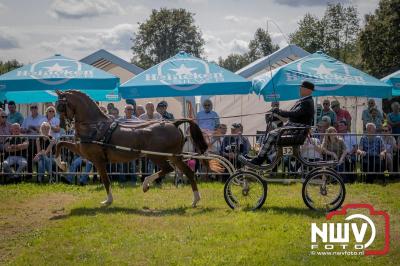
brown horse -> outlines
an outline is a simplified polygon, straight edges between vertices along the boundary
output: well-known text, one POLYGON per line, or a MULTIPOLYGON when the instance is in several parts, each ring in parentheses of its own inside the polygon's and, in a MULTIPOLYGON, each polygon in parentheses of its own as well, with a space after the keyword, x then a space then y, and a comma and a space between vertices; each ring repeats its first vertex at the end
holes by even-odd
MULTIPOLYGON (((152 181, 169 173, 174 170, 169 162, 177 166, 189 179, 194 195, 192 206, 196 206, 200 199, 200 195, 194 177, 194 172, 183 162, 181 154, 184 143, 184 137, 182 131, 177 127, 183 123, 189 123, 191 137, 196 148, 203 154, 208 148, 201 131, 197 124, 191 120, 181 119, 174 122, 160 121, 155 121, 135 123, 113 123, 114 119, 103 113, 97 105, 84 93, 73 90, 62 92, 57 90, 58 98, 56 106, 62 120, 75 120, 75 136, 79 141, 75 143, 64 141, 59 142, 56 147, 56 158, 59 158, 60 149, 64 147, 89 160, 95 165, 107 192, 107 199, 101 203, 109 206, 113 200, 110 184, 110 180, 107 174, 106 167, 107 162, 128 162, 145 156, 152 160, 161 170, 145 179, 143 183, 143 192, 147 191, 152 181), (155 152, 168 153, 168 156, 152 155, 145 155, 138 151, 143 150, 155 152), (129 148, 132 150, 124 150, 120 147, 129 148)), ((210 162, 210 168, 214 170, 220 170, 210 162)))

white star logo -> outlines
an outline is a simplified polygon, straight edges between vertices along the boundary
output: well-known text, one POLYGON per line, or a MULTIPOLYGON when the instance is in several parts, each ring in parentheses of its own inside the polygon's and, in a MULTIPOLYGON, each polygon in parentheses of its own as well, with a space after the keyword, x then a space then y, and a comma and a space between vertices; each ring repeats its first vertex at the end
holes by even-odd
POLYGON ((331 75, 332 73, 335 69, 329 68, 328 68, 322 63, 318 66, 320 67, 314 68, 309 68, 313 70, 318 74, 321 75, 331 75))
POLYGON ((191 72, 196 69, 198 68, 189 68, 187 67, 183 64, 181 64, 179 68, 171 69, 169 69, 177 73, 175 74, 177 75, 192 75, 192 73, 191 72))
POLYGON ((69 66, 61 66, 57 63, 52 66, 48 67, 42 67, 45 68, 50 72, 60 72, 64 71, 64 69, 71 67, 69 66))

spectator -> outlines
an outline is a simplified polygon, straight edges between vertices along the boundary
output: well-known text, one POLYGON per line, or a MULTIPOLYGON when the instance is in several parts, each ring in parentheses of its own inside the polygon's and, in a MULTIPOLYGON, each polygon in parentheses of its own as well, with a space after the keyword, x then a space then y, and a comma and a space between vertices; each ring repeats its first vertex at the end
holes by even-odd
POLYGON ((322 142, 324 138, 324 135, 326 131, 329 127, 331 123, 330 118, 327 116, 323 116, 320 121, 317 125, 317 129, 316 133, 317 133, 316 137, 322 142))
POLYGON ((107 110, 106 107, 102 106, 99 106, 100 110, 105 114, 107 114, 107 110))
POLYGON ((38 162, 38 182, 41 183, 46 170, 51 177, 52 175, 52 171, 54 162, 52 152, 53 154, 53 147, 55 143, 55 138, 51 136, 50 131, 51 133, 51 126, 49 122, 43 122, 40 128, 41 135, 36 139, 36 145, 37 153, 33 159, 33 161, 38 162))
POLYGON ((392 134, 394 134, 396 135, 395 138, 398 139, 398 135, 397 134, 400 134, 400 106, 399 102, 393 102, 391 105, 392 112, 388 114, 387 118, 389 119, 387 121, 390 126, 391 126, 392 134))
POLYGON ((133 115, 137 117, 139 117, 136 112, 136 101, 133 99, 126 99, 125 101, 127 105, 131 105, 133 108, 133 115))
POLYGON ((70 166, 68 171, 69 171, 68 175, 67 175, 66 179, 69 184, 73 184, 74 173, 77 173, 79 176, 79 184, 82 185, 87 185, 89 178, 89 174, 92 168, 93 164, 89 161, 79 156, 76 156, 70 166), (85 170, 83 171, 81 170, 84 163, 85 165, 85 170))
POLYGON ((143 106, 142 105, 138 105, 136 108, 136 115, 139 119, 141 115, 144 114, 145 114, 145 110, 143 106))
POLYGON ((24 133, 30 135, 35 135, 39 134, 39 130, 41 125, 45 120, 46 122, 46 118, 38 113, 38 105, 36 104, 31 104, 30 108, 31 114, 30 116, 26 117, 22 125, 22 133, 24 133))
POLYGON ((2 109, 0 112, 0 152, 1 153, 3 153, 5 146, 6 136, 11 134, 11 125, 7 120, 7 115, 2 109))
POLYGON ((210 142, 211 148, 211 152, 215 154, 221 154, 221 150, 223 139, 226 134, 227 130, 227 128, 226 124, 220 124, 216 130, 215 131, 212 137, 210 142))
POLYGON ((322 120, 322 117, 327 116, 330 118, 330 125, 328 126, 333 126, 336 122, 336 114, 330 107, 330 101, 327 99, 326 98, 323 102, 323 108, 321 111, 320 115, 317 119, 318 122, 322 120))
POLYGON ((167 112, 168 105, 166 101, 162 101, 158 103, 157 108, 157 112, 161 115, 163 119, 168 120, 174 120, 174 117, 172 113, 167 112))
POLYGON ((7 138, 5 142, 6 159, 3 163, 4 173, 12 173, 11 166, 17 165, 17 169, 11 177, 11 179, 18 180, 21 173, 27 165, 26 154, 29 143, 27 138, 20 136, 21 130, 20 126, 17 122, 11 125, 11 135, 13 136, 7 138))
POLYGON ((112 110, 116 108, 115 107, 113 103, 108 103, 107 106, 107 110, 109 115, 112 115, 112 110))
POLYGON ((220 123, 218 114, 216 112, 212 111, 213 106, 211 100, 207 99, 203 102, 203 106, 204 110, 197 113, 197 122, 200 128, 203 129, 210 131, 214 131, 218 126, 220 123))
MULTIPOLYGON (((338 133, 341 135, 346 146, 347 155, 346 156, 345 163, 344 172, 355 172, 356 168, 357 154, 358 147, 357 136, 350 133, 349 134, 349 129, 346 123, 346 120, 342 120, 338 122, 338 133)), ((347 182, 354 182, 355 180, 356 175, 354 174, 347 174, 349 175, 344 175, 344 181, 347 182)))
MULTIPOLYGON (((376 108, 377 110, 376 104, 374 99, 369 99, 368 101, 368 105, 367 109, 363 110, 362 115, 363 126, 364 130, 366 128, 366 124, 369 123, 371 114, 370 110, 373 108, 376 108)), ((377 117, 381 120, 379 121, 383 121, 383 117, 381 112, 378 109, 378 112, 377 117)))
POLYGON ((369 109, 370 113, 370 115, 367 119, 367 122, 375 124, 377 133, 378 132, 381 132, 383 120, 379 116, 379 112, 377 108, 374 107, 369 109))
POLYGON ((242 124, 238 123, 234 123, 231 127, 231 135, 223 138, 221 149, 221 154, 228 159, 238 168, 242 167, 238 159, 238 154, 247 155, 250 150, 251 146, 249 141, 247 137, 242 136, 243 128, 242 124))
POLYGON ((367 174, 367 180, 366 178, 367 183, 372 183, 379 175, 374 173, 377 172, 382 172, 382 161, 385 157, 385 146, 383 141, 381 137, 376 135, 376 127, 374 123, 366 123, 366 131, 368 135, 363 135, 360 140, 359 149, 357 153, 362 156, 362 172, 374 172, 373 174, 367 174))
POLYGON ((118 119, 120 118, 119 113, 119 109, 115 108, 114 108, 110 110, 110 114, 114 119, 118 119))
POLYGON ((385 147, 385 152, 386 170, 387 170, 391 173, 393 173, 393 164, 394 152, 397 148, 396 139, 393 137, 391 128, 390 126, 385 124, 382 128, 382 133, 383 133, 382 137, 385 147))
MULTIPOLYGON (((60 120, 57 116, 56 118, 56 111, 55 107, 51 106, 48 106, 46 110, 46 119, 49 124, 50 124, 51 128, 50 135, 55 139, 59 139, 61 135, 60 130, 61 132, 60 124, 60 120)), ((43 126, 43 123, 42 124, 43 126)))
POLYGON ((155 112, 154 104, 150 102, 148 102, 145 107, 146 109, 146 113, 142 114, 139 118, 142 120, 148 120, 146 121, 153 120, 161 120, 162 118, 162 117, 159 113, 155 112))
POLYGON ((18 123, 18 124, 22 125, 24 118, 21 113, 16 111, 16 105, 14 101, 10 101, 9 103, 8 101, 8 106, 9 114, 7 120, 10 124, 18 123))
POLYGON ((124 110, 125 116, 122 118, 125 120, 139 120, 134 114, 135 109, 134 108, 132 105, 126 105, 124 110))
POLYGON ((326 132, 327 134, 324 139, 322 144, 322 148, 326 150, 334 153, 337 160, 338 160, 338 164, 336 168, 339 172, 343 172, 344 170, 345 164, 344 164, 347 153, 346 145, 345 144, 342 138, 340 138, 337 134, 337 130, 333 127, 329 127, 326 132))
POLYGON ((346 124, 350 133, 351 129, 351 122, 352 118, 350 114, 347 110, 341 108, 340 105, 339 101, 335 100, 331 102, 331 107, 334 112, 335 112, 336 116, 336 122, 335 126, 338 131, 338 123, 341 121, 345 121, 346 124))

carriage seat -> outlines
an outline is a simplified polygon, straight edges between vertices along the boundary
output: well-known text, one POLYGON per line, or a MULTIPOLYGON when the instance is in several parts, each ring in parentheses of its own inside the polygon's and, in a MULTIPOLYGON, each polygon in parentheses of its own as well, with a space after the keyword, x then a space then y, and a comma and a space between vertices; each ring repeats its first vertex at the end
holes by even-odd
POLYGON ((278 146, 298 146, 303 145, 307 137, 310 130, 310 127, 285 127, 280 129, 278 137, 276 144, 278 146))

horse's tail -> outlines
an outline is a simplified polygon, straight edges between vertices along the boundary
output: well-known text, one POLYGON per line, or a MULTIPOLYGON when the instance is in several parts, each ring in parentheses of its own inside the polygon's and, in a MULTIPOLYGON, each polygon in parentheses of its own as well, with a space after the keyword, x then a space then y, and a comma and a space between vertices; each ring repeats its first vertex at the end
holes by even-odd
POLYGON ((190 124, 190 129, 189 127, 191 137, 195 146, 200 152, 202 155, 208 148, 208 146, 205 140, 201 130, 197 124, 193 120, 189 119, 180 119, 172 123, 177 127, 186 122, 190 124))
MULTIPOLYGON (((200 152, 202 155, 208 149, 208 145, 204 138, 203 134, 197 123, 190 119, 180 119, 172 123, 177 127, 186 122, 190 124, 190 128, 189 128, 192 140, 194 145, 200 152)), ((224 172, 224 168, 218 161, 214 160, 201 160, 207 168, 215 172, 220 173, 224 172)))

